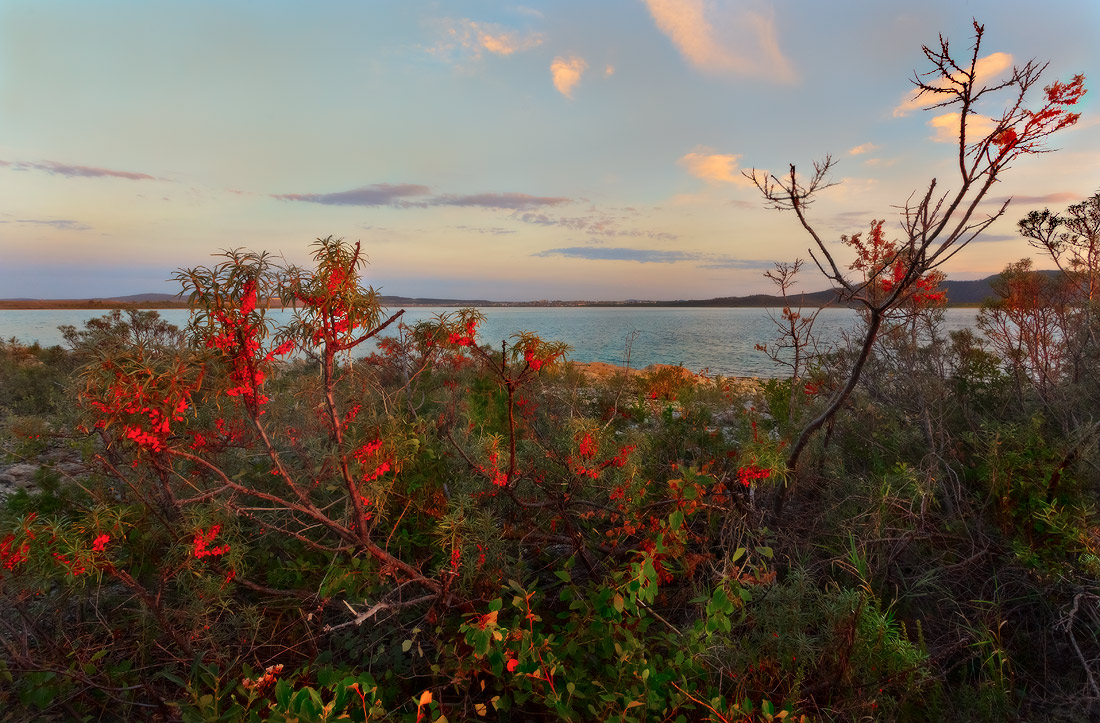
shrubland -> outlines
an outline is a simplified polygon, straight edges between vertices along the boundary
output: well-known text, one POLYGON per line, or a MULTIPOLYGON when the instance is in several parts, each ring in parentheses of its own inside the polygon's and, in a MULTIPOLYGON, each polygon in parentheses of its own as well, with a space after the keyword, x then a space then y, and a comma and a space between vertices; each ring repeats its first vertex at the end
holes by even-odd
MULTIPOLYGON (((108 315, 66 332, 67 350, 0 344, 0 407, 4 454, 22 462, 64 445, 84 455, 86 473, 62 477, 44 467, 36 492, 16 491, 0 509, 0 720, 712 720, 1082 720, 1100 695, 1100 521, 1097 517, 1098 365, 1095 264, 1072 210, 1022 228, 1053 228, 1040 242, 1061 264, 1060 276, 1039 281, 1022 263, 1007 269, 975 332, 942 333, 938 261, 913 223, 898 242, 876 221, 867 236, 845 237, 855 261, 816 260, 825 273, 866 308, 862 328, 848 343, 829 349, 813 342, 800 310, 785 309, 773 349, 800 349, 790 376, 750 385, 670 368, 594 381, 568 360, 567 346, 520 331, 504 340, 479 337, 480 312, 464 309, 413 325, 386 311, 363 281, 361 248, 330 237, 316 242, 310 268, 282 266, 264 253, 229 250, 213 265, 179 272, 194 312, 187 330, 172 329, 152 312, 108 315), (277 326, 266 313, 273 302, 295 309, 293 321, 277 326)), ((1033 118, 1016 106, 977 154, 998 163, 1024 140, 1033 118)), ((805 226, 805 196, 792 167, 785 198, 805 226)), ((930 189, 914 218, 932 228, 938 205, 930 189)))

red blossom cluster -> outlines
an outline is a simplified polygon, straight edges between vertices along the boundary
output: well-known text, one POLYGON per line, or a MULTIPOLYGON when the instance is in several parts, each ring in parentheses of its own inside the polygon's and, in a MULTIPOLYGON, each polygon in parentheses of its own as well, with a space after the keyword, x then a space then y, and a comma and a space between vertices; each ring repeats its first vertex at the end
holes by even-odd
POLYGON ((127 373, 109 361, 104 361, 103 370, 110 381, 103 390, 87 390, 80 396, 103 416, 95 424, 95 428, 106 428, 112 420, 120 420, 125 437, 152 451, 162 451, 171 432, 171 422, 184 422, 184 413, 188 410, 191 391, 199 384, 185 382, 177 376, 163 376, 148 367, 138 372, 127 373))
POLYGON ((630 454, 637 450, 637 445, 628 445, 621 448, 618 455, 609 460, 610 466, 622 468, 626 463, 630 454))
MULTIPOLYGON (((28 539, 17 545, 15 534, 8 534, 0 543, 0 567, 12 571, 21 563, 26 561, 31 548, 29 540, 33 540, 35 536, 28 526, 23 532, 28 539)), ((33 513, 28 517, 27 526, 37 516, 33 513)))
POLYGON ((742 467, 738 469, 738 481, 745 487, 749 487, 752 481, 758 479, 765 479, 771 476, 771 470, 757 466, 756 464, 752 464, 746 467, 742 467))
POLYGON ((221 525, 217 523, 211 527, 209 531, 205 532, 200 528, 196 530, 193 540, 193 553, 196 558, 200 558, 211 556, 220 556, 226 554, 230 549, 230 544, 225 544, 208 549, 208 545, 212 543, 220 531, 221 525))
MULTIPOLYGON (((884 220, 873 220, 866 241, 859 232, 851 236, 843 236, 841 240, 856 250, 856 258, 850 268, 863 272, 868 279, 875 279, 877 288, 883 293, 890 294, 903 282, 911 270, 907 260, 895 241, 887 240, 883 231, 884 220)), ((913 291, 909 298, 910 303, 919 306, 940 302, 946 298, 945 292, 937 290, 944 276, 938 272, 930 272, 919 278, 913 284, 913 291)))
POLYGON ((67 556, 53 551, 52 556, 59 564, 68 568, 70 576, 77 576, 86 572, 86 567, 77 557, 70 561, 67 556))
POLYGON ((526 364, 534 371, 539 371, 542 367, 547 366, 560 356, 562 352, 547 354, 539 357, 537 344, 532 342, 524 349, 524 359, 526 364))
MULTIPOLYGON (((508 478, 507 474, 499 469, 499 457, 498 452, 494 450, 489 455, 489 460, 492 468, 491 473, 491 480, 493 484, 500 487, 505 487, 508 483, 508 478)), ((486 473, 485 468, 481 468, 482 473, 486 473)))
MULTIPOLYGON (((35 512, 27 517, 22 530, 23 541, 17 544, 15 533, 10 533, 0 541, 0 567, 13 572, 18 565, 28 560, 31 549, 31 542, 37 538, 35 532, 30 528, 37 516, 35 512)), ((58 564, 68 569, 70 576, 77 576, 83 574, 87 571, 87 566, 93 562, 89 557, 74 555, 71 559, 69 555, 53 551, 50 555, 58 564)), ((92 553, 104 553, 110 538, 109 534, 101 533, 93 539, 92 553)), ((56 538, 52 538, 48 544, 53 544, 56 538)))
POLYGON ((104 552, 107 544, 110 540, 110 536, 104 533, 96 537, 93 542, 93 552, 104 552))
POLYGON ((372 482, 393 469, 392 460, 379 456, 384 442, 379 439, 362 445, 353 452, 353 456, 360 464, 364 470, 371 470, 364 472, 363 482, 372 482))
POLYGON ((464 333, 458 332, 453 332, 448 335, 448 343, 460 346, 476 346, 476 338, 477 320, 472 318, 466 322, 464 333))
MULTIPOLYGON (((313 332, 312 341, 313 345, 324 345, 329 348, 339 351, 351 347, 340 342, 339 338, 361 325, 351 322, 350 308, 345 298, 355 278, 346 267, 334 267, 329 270, 325 283, 325 293, 314 295, 297 292, 295 297, 308 307, 316 311, 321 325, 313 332)), ((354 259, 359 255, 357 249, 354 259)), ((352 265, 356 262, 353 258, 352 265)))
POLYGON ((1074 76, 1070 83, 1055 82, 1044 88, 1046 103, 1039 111, 1024 111, 1022 127, 1010 126, 1003 129, 993 137, 992 142, 998 149, 1001 158, 1013 153, 1033 153, 1041 150, 1039 145, 1046 136, 1075 124, 1080 117, 1080 113, 1068 112, 1067 108, 1077 104, 1087 91, 1084 87, 1084 76, 1079 74, 1074 76))
MULTIPOLYGON (((575 462, 571 457, 568 461, 575 473, 581 476, 586 476, 594 480, 598 479, 603 470, 609 467, 624 467, 630 455, 637 449, 636 445, 628 445, 620 448, 618 455, 590 467, 581 462, 575 462)), ((579 454, 582 458, 590 460, 598 453, 598 449, 590 434, 586 433, 580 444, 579 454)))
POLYGON ((240 396, 254 410, 267 403, 268 397, 258 391, 266 378, 261 366, 294 350, 294 341, 288 340, 261 356, 262 324, 251 318, 256 308, 257 296, 257 284, 253 279, 244 284, 240 306, 235 310, 218 309, 212 314, 221 329, 207 340, 207 347, 219 349, 227 359, 230 366, 230 377, 235 385, 225 392, 227 396, 240 396))
POLYGON ((590 459, 594 457, 598 451, 598 447, 590 433, 585 433, 579 445, 579 453, 583 458, 590 459))

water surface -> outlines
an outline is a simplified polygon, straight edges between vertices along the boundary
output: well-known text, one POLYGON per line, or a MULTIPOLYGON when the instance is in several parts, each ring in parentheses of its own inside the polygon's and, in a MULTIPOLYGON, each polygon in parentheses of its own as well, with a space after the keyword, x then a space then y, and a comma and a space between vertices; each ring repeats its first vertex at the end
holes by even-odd
MULTIPOLYGON (((784 373, 755 345, 774 341, 778 333, 767 309, 753 308, 490 307, 482 310, 487 318, 479 333, 479 341, 496 345, 520 331, 535 332, 547 340, 563 341, 574 348, 568 357, 577 361, 599 361, 641 368, 655 363, 682 365, 692 370, 732 376, 776 376, 784 373)), ((0 338, 14 338, 24 343, 37 342, 45 346, 64 343, 57 326, 65 324, 81 327, 86 320, 104 313, 96 310, 0 310, 0 338)), ((836 340, 844 330, 853 328, 859 319, 854 311, 843 309, 826 309, 821 312, 814 332, 820 340, 836 340)), ((976 309, 949 309, 945 311, 945 330, 973 327, 976 309)), ((403 318, 408 323, 432 318, 453 308, 409 307, 403 318)), ((183 327, 191 314, 184 308, 158 311, 167 321, 183 327)), ((290 319, 290 311, 275 310, 270 312, 274 320, 290 319)))

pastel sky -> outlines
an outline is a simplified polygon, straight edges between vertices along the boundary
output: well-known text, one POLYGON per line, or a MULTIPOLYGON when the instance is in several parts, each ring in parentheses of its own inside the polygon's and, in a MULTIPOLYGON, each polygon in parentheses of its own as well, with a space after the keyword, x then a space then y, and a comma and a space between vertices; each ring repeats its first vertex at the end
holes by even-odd
MULTIPOLYGON (((987 25, 981 54, 991 77, 1031 58, 1050 61, 1043 83, 1084 73, 1089 87, 1079 125, 1054 139, 1059 152, 1020 159, 991 196, 1015 198, 1006 216, 953 260, 947 274, 956 279, 983 277, 1032 252, 1015 231, 1015 221, 1032 208, 1060 209, 1100 189, 1100 3, 1090 0, 972 0, 830 0, 558 0, 515 5, 508 2, 156 0, 0 0, 0 297, 76 298, 179 290, 166 281, 176 268, 209 263, 220 248, 265 249, 304 264, 313 238, 330 235, 361 241, 370 261, 367 280, 385 294, 506 300, 707 298, 769 291, 762 273, 775 261, 807 256, 808 240, 792 215, 768 210, 741 170, 805 168, 828 153, 836 159, 835 186, 812 209, 812 217, 831 238, 864 230, 875 217, 897 230, 897 207, 935 176, 943 188, 958 187, 942 113, 906 107, 913 72, 927 70, 920 48, 944 34, 963 58, 969 55, 972 17, 987 25)), ((805 288, 824 288, 824 281, 806 271, 805 288)))

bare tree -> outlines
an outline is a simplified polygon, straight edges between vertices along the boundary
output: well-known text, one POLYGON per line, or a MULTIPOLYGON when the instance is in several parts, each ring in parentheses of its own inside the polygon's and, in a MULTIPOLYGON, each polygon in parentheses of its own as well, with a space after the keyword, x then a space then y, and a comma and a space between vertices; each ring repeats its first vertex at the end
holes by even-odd
POLYGON ((771 345, 764 343, 756 345, 756 349, 765 353, 777 364, 791 368, 790 381, 791 385, 788 403, 788 419, 794 419, 797 402, 803 390, 802 381, 808 368, 817 354, 817 339, 813 335, 813 326, 823 306, 814 308, 811 312, 805 312, 804 295, 800 294, 797 303, 792 303, 792 288, 803 263, 802 259, 796 259, 793 263, 776 262, 774 271, 768 271, 763 275, 773 282, 778 289, 784 306, 778 319, 769 308, 768 313, 779 332, 779 336, 771 345))
POLYGON ((836 415, 857 384, 885 319, 930 290, 936 270, 1005 213, 1008 200, 993 214, 977 217, 976 208, 1003 173, 1019 156, 1044 152, 1046 137, 1075 123, 1080 115, 1068 111, 1085 93, 1083 76, 1077 75, 1068 83, 1056 82, 1046 87, 1044 103, 1037 111, 1025 108, 1026 95, 1038 82, 1047 65, 1033 60, 1013 68, 1008 78, 987 86, 979 75, 979 54, 985 27, 973 22, 974 40, 968 60, 957 61, 942 34, 937 46, 921 48, 932 67, 928 72, 913 74, 917 98, 927 98, 930 108, 954 108, 958 117, 957 149, 958 189, 940 191, 937 179, 932 179, 923 194, 912 194, 901 207, 900 241, 885 242, 874 222, 867 244, 860 244, 858 235, 840 239, 857 254, 855 262, 845 268, 806 213, 817 195, 831 185, 829 173, 835 163, 831 157, 816 163, 808 179, 799 176, 793 163, 784 177, 754 171, 745 174, 756 185, 771 208, 792 211, 813 241, 808 253, 843 301, 863 308, 867 325, 846 382, 834 395, 823 411, 806 425, 791 447, 786 461, 788 484, 775 497, 774 512, 779 515, 797 478, 798 462, 814 434, 836 415), (1004 98, 1001 116, 989 119, 993 130, 974 138, 979 103, 996 98, 1004 98))

